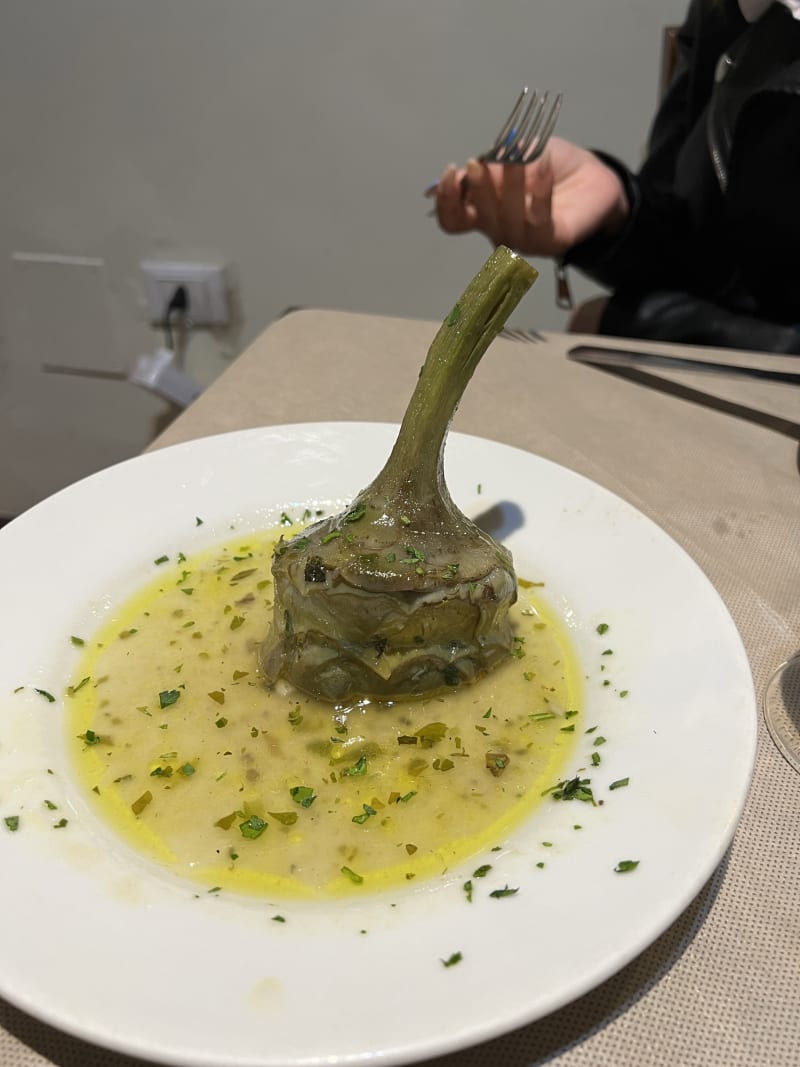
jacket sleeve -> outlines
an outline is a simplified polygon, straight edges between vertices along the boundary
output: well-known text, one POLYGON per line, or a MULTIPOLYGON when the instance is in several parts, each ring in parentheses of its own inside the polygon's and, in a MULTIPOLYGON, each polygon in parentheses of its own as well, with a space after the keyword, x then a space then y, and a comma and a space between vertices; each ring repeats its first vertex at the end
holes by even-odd
POLYGON ((643 290, 672 276, 685 259, 692 231, 688 207, 674 190, 676 160, 695 120, 693 99, 697 93, 695 61, 697 38, 702 20, 701 3, 693 2, 678 35, 678 56, 675 74, 655 117, 650 133, 647 160, 637 175, 621 161, 601 151, 594 152, 621 179, 630 207, 629 218, 621 233, 613 238, 596 235, 573 247, 563 259, 564 265, 573 265, 609 289, 632 286, 643 290))

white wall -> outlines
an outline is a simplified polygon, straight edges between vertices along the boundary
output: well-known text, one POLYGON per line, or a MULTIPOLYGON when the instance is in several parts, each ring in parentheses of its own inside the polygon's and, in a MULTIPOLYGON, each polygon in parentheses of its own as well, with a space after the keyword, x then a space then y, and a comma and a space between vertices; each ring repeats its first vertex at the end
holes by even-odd
MULTIPOLYGON (((601 145, 636 164, 656 99, 661 27, 681 20, 684 0, 365 0, 2 0, 0 24, 0 515, 16 513, 63 484, 142 448, 169 414, 167 405, 125 382, 41 373, 42 362, 124 372, 158 337, 147 325, 137 264, 141 258, 197 258, 231 262, 236 286, 237 324, 223 335, 194 337, 188 355, 189 370, 205 384, 287 305, 310 305, 439 319, 481 263, 489 248, 480 236, 444 237, 427 215, 421 189, 451 160, 461 160, 485 147, 523 82, 565 92, 560 133, 587 145, 601 145), (16 253, 88 258, 79 266, 32 262, 16 253)), ((552 269, 545 264, 541 279, 514 319, 519 324, 559 329, 565 320, 553 303, 552 269)))

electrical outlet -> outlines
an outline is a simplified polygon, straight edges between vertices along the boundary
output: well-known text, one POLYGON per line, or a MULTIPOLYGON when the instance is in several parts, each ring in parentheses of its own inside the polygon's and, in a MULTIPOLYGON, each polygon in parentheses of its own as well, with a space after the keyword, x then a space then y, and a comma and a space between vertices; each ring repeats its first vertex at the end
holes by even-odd
POLYGON ((147 260, 139 264, 144 276, 147 305, 150 321, 155 325, 163 325, 168 305, 180 285, 186 289, 188 297, 187 317, 192 326, 202 327, 228 325, 230 318, 226 277, 224 266, 209 264, 147 260))

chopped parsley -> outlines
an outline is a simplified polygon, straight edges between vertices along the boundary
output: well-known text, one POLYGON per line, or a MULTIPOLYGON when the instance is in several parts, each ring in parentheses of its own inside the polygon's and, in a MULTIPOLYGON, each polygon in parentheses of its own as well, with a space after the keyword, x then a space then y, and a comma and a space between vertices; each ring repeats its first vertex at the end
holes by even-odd
POLYGON ((310 807, 316 798, 312 787, 303 785, 290 788, 290 794, 293 800, 300 805, 306 808, 310 807))
POLYGON ((240 831, 242 836, 247 839, 258 839, 267 827, 267 823, 257 815, 251 815, 248 819, 239 824, 240 831))
POLYGON ((296 812, 269 812, 270 817, 283 825, 293 825, 297 820, 298 816, 296 812))
POLYGON ((361 501, 349 510, 343 517, 342 522, 347 524, 351 524, 358 521, 363 518, 366 512, 366 504, 362 501, 361 501))
POLYGON ((366 755, 362 755, 353 766, 342 771, 342 774, 346 776, 362 776, 367 773, 368 763, 366 755))
POLYGON ((618 862, 614 869, 614 873, 627 873, 636 869, 639 864, 639 860, 624 860, 618 862))
POLYGON ((551 795, 554 800, 577 800, 594 804, 594 799, 589 779, 582 779, 576 776, 569 780, 562 781, 544 791, 542 795, 551 795))
MULTIPOLYGON (((369 817, 377 814, 376 809, 367 804, 362 804, 363 812, 352 817, 352 822, 359 824, 365 823, 369 817)), ((416 851, 416 848, 412 846, 413 850, 416 851)))
POLYGON ((340 869, 342 874, 349 878, 354 884, 363 884, 364 880, 363 876, 357 873, 347 866, 344 866, 340 869))
POLYGON ((463 957, 461 951, 456 951, 450 955, 447 959, 442 959, 441 961, 444 967, 448 968, 457 964, 462 961, 463 957))

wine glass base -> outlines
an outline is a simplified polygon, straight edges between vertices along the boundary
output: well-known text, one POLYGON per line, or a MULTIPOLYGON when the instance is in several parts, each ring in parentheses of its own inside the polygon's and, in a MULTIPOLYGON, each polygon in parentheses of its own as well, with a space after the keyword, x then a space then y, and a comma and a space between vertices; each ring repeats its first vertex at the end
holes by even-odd
POLYGON ((763 701, 763 707, 766 724, 775 744, 790 764, 800 773, 800 651, 778 667, 770 678, 765 690, 763 701))

